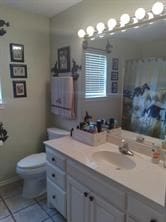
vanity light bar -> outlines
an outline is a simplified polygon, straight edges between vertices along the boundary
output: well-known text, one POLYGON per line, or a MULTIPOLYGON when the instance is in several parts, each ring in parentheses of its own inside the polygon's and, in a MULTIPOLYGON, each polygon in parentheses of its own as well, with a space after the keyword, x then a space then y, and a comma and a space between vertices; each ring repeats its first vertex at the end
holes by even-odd
POLYGON ((121 14, 120 20, 117 21, 114 17, 108 20, 107 25, 101 22, 97 24, 95 29, 93 26, 88 26, 85 32, 82 28, 78 32, 78 34, 79 38, 90 39, 94 39, 103 37, 107 35, 112 35, 113 33, 126 31, 131 28, 137 28, 140 26, 147 24, 151 24, 154 22, 158 21, 158 20, 166 18, 166 14, 165 12, 166 6, 161 2, 158 2, 154 3, 151 10, 147 11, 146 12, 144 8, 139 8, 135 11, 135 15, 134 16, 130 16, 126 13, 122 15, 121 14))

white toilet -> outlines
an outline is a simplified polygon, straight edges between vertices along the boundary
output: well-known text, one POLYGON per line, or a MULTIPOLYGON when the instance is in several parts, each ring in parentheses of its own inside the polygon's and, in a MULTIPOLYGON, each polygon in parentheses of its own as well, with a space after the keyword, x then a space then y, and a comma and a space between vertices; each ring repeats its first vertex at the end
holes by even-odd
MULTIPOLYGON (((46 154, 44 153, 39 153, 37 154, 33 154, 26 157, 21 160, 17 163, 16 170, 20 177, 24 179, 23 192, 23 197, 28 198, 33 198, 39 196, 44 193, 46 192, 46 154)), ((48 128, 47 131, 49 140, 59 138, 64 136, 69 135, 69 131, 61 130, 63 129, 53 128, 48 128)))

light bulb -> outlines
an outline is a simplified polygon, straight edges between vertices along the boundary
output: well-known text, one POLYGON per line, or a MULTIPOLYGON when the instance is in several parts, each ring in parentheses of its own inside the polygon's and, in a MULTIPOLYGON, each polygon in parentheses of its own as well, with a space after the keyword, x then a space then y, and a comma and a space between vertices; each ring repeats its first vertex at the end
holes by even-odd
POLYGON ((98 32, 98 34, 100 34, 104 31, 105 27, 104 23, 101 22, 97 24, 96 27, 96 28, 98 32))
POLYGON ((146 13, 144 8, 138 8, 135 12, 135 16, 138 20, 142 20, 145 16, 146 13))
POLYGON ((88 35, 90 36, 94 36, 93 35, 95 31, 95 30, 93 26, 88 26, 86 30, 88 35))
POLYGON ((137 17, 136 19, 134 16, 133 20, 133 24, 139 23, 138 22, 137 17))
POLYGON ((149 20, 154 18, 154 15, 150 12, 147 13, 148 17, 149 20))
POLYGON ((164 6, 162 2, 156 2, 152 7, 152 12, 156 15, 160 15, 164 10, 164 6))
POLYGON ((86 34, 84 30, 82 29, 81 28, 78 32, 79 39, 80 38, 84 38, 85 34, 86 34))
POLYGON ((130 21, 130 16, 127 14, 123 14, 120 18, 120 22, 122 26, 123 26, 129 23, 130 21))
POLYGON ((110 18, 112 19, 109 19, 107 23, 109 31, 113 30, 117 24, 117 22, 114 18, 110 18))

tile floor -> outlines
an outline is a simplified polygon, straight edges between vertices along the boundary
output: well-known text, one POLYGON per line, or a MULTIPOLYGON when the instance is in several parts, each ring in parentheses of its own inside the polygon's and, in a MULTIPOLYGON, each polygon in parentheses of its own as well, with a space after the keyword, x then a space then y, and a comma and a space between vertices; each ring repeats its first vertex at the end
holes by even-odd
POLYGON ((46 200, 46 195, 30 200, 26 199, 21 196, 22 190, 22 183, 20 182, 15 182, 15 183, 2 187, 0 187, 0 222, 66 222, 66 220, 54 209, 50 209, 47 207, 46 200))

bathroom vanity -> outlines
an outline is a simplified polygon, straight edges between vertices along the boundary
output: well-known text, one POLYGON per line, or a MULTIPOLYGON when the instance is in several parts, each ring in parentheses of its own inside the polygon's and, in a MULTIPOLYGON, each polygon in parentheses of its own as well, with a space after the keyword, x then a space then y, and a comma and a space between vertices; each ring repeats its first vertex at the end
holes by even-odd
POLYGON ((165 199, 166 191, 166 170, 160 165, 152 164, 150 157, 144 155, 134 151, 134 157, 126 156, 120 153, 116 144, 108 143, 94 147, 84 144, 74 140, 70 137, 67 136, 62 138, 45 142, 47 155, 47 181, 48 203, 49 207, 54 207, 66 218, 68 222, 166 222, 166 203, 165 199))

